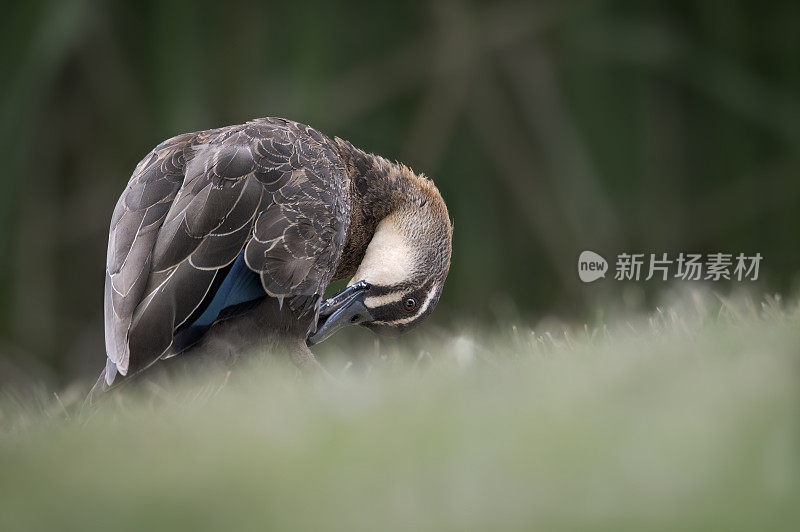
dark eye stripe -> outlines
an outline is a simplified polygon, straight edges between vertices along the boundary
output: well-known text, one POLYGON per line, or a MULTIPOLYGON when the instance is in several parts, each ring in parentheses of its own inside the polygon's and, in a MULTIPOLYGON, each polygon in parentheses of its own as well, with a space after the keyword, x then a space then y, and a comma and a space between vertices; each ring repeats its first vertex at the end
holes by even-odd
POLYGON ((371 296, 381 296, 407 291, 409 287, 398 284, 396 285, 372 285, 369 292, 371 296))
MULTIPOLYGON (((439 296, 434 289, 426 295, 422 303, 418 302, 414 311, 408 312, 404 312, 405 315, 399 315, 396 319, 386 320, 376 320, 371 323, 378 325, 394 326, 403 325, 410 325, 420 320, 430 314, 438 303, 439 296)), ((384 309, 389 313, 397 310, 398 303, 386 305, 374 309, 377 315, 384 309)))
POLYGON ((422 284, 418 286, 405 283, 399 283, 391 285, 380 285, 372 284, 370 290, 370 295, 380 296, 400 292, 407 292, 412 298, 411 294, 419 292, 426 294, 431 288, 434 283, 433 279, 426 279, 422 284))

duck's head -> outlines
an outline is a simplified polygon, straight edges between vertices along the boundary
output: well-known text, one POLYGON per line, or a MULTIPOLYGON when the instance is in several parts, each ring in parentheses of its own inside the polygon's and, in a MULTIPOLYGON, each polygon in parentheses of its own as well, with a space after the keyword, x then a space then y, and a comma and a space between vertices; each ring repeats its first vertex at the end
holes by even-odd
POLYGON ((423 177, 413 176, 412 187, 405 187, 402 199, 394 209, 378 223, 361 262, 346 289, 322 303, 317 331, 309 337, 308 344, 316 344, 326 339, 340 328, 349 324, 358 324, 380 333, 396 334, 411 329, 426 319, 437 305, 449 270, 452 246, 452 228, 445 204, 433 183, 423 177))

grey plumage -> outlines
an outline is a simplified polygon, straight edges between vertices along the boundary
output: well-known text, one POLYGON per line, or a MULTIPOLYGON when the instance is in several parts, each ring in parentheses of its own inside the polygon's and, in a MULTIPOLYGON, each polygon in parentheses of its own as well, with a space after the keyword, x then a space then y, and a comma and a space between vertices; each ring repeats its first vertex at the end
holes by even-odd
POLYGON ((189 348, 209 354, 238 351, 262 345, 283 346, 300 366, 315 359, 305 343, 321 342, 346 322, 359 323, 375 330, 403 331, 416 325, 436 307, 450 264, 452 229, 445 204, 432 182, 401 165, 361 151, 341 139, 330 139, 313 128, 282 118, 264 118, 243 124, 177 136, 158 145, 137 166, 113 213, 110 230, 105 285, 105 330, 108 362, 101 378, 110 385, 117 373, 129 375, 189 348), (320 319, 321 297, 330 281, 355 275, 363 277, 332 303, 327 303, 320 319))
MULTIPOLYGON (((247 266, 259 273, 266 294, 282 298, 321 295, 329 283, 342 252, 349 221, 348 176, 331 140, 309 127, 287 120, 267 118, 236 126, 178 136, 159 145, 139 163, 113 214, 109 239, 105 295, 106 344, 108 357, 123 375, 131 368, 143 368, 169 351, 175 331, 199 305, 221 268, 230 264, 244 247, 247 266)), ((314 298, 303 297, 303 306, 316 303, 314 298)))

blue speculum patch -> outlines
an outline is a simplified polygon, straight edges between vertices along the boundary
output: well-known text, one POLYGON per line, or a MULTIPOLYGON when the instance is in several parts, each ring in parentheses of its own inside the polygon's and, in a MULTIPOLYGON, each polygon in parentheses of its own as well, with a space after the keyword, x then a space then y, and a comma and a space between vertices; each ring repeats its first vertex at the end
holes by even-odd
POLYGON ((173 347, 173 353, 179 352, 193 345, 202 335, 219 317, 223 311, 232 307, 266 297, 259 275, 248 268, 244 260, 244 251, 242 251, 231 265, 225 269, 220 270, 206 297, 195 312, 176 332, 173 347))

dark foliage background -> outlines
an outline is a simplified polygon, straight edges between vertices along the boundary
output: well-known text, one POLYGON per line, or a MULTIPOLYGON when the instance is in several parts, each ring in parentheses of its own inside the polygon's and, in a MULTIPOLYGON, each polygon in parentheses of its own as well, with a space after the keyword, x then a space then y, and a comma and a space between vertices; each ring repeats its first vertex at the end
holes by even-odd
MULTIPOLYGON (((761 253, 765 257, 757 290, 793 291, 800 257, 796 235, 800 220, 800 31, 800 4, 792 1, 540 1, 536 2, 392 1, 354 3, 32 0, 7 6, 0 20, 0 142, 3 167, 0 184, 0 383, 33 375, 61 382, 96 371, 103 359, 101 294, 108 223, 113 206, 137 161, 161 140, 182 132, 238 123, 260 116, 286 116, 347 139, 365 149, 401 160, 436 179, 456 226, 453 265, 437 319, 445 324, 462 317, 485 319, 510 311, 535 318, 547 315, 586 317, 602 300, 612 305, 632 289, 609 280, 582 286, 575 274, 576 257, 585 248, 613 256, 617 251, 761 253)), ((635 296, 646 301, 663 283, 635 296)))

